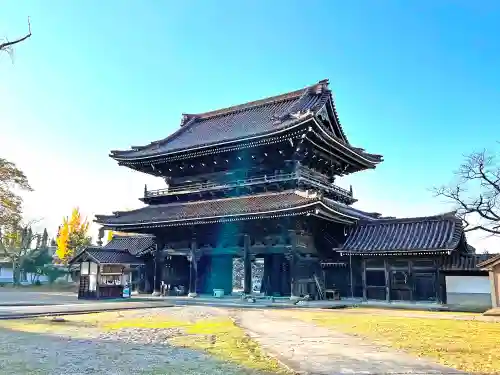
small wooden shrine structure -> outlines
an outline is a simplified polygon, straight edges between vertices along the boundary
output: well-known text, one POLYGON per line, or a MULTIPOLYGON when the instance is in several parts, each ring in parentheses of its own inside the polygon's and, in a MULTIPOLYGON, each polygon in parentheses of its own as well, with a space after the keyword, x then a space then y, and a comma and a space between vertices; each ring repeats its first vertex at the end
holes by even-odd
POLYGON ((88 299, 129 298, 131 295, 132 275, 133 267, 144 263, 141 259, 131 254, 127 250, 113 249, 109 249, 98 247, 87 247, 71 260, 70 264, 80 263, 80 272, 78 294, 78 299, 88 299))

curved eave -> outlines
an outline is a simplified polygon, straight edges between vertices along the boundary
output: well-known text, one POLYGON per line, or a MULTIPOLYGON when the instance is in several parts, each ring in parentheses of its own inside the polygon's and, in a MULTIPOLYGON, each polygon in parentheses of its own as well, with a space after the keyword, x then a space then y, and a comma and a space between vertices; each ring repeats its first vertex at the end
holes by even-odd
POLYGON ((354 159, 368 167, 375 168, 376 165, 383 161, 382 156, 358 151, 352 147, 340 141, 333 136, 318 122, 316 118, 313 118, 315 128, 319 130, 319 133, 315 132, 316 136, 320 138, 327 144, 331 145, 335 149, 341 152, 346 156, 354 159))
POLYGON ((98 219, 94 222, 101 224, 106 229, 114 229, 118 230, 123 229, 148 228, 173 227, 176 226, 186 226, 232 222, 246 220, 255 220, 267 218, 276 218, 294 216, 313 213, 315 210, 307 210, 307 206, 290 209, 266 212, 235 215, 225 215, 210 217, 191 218, 168 220, 162 220, 147 222, 117 223, 107 223, 98 219))
POLYGON ((329 220, 340 222, 347 224, 351 224, 359 220, 360 218, 345 212, 341 208, 336 209, 324 203, 319 198, 307 204, 276 210, 264 211, 252 213, 213 216, 209 217, 201 217, 148 221, 124 223, 115 223, 108 221, 116 218, 113 216, 97 215, 95 222, 102 225, 106 229, 112 229, 119 230, 124 229, 131 230, 137 228, 154 228, 163 227, 184 226, 230 222, 246 220, 270 219, 283 217, 303 215, 314 215, 329 220))
POLYGON ((327 111, 331 111, 332 115, 333 113, 333 118, 335 122, 337 127, 338 127, 343 139, 345 143, 349 145, 349 142, 341 124, 340 121, 337 110, 336 111, 336 106, 331 90, 330 93, 330 97, 326 104, 328 107, 327 111))
MULTIPOLYGON (((135 151, 113 151, 108 155, 122 165, 132 164, 153 163, 159 159, 170 160, 175 160, 188 157, 202 156, 224 151, 232 151, 240 149, 257 147, 269 143, 275 143, 285 141, 289 138, 299 137, 308 132, 314 131, 315 135, 327 145, 331 147, 347 158, 358 163, 366 168, 374 168, 384 159, 379 155, 371 154, 358 151, 351 146, 337 139, 328 133, 318 122, 314 112, 310 112, 285 127, 269 132, 262 133, 251 137, 243 137, 225 141, 165 152, 149 155, 145 155, 133 157, 128 157, 123 153, 131 153, 135 151), (314 127, 310 126, 312 121, 314 127), (315 132, 313 129, 319 129, 315 132)), ((317 144, 315 146, 330 154, 334 155, 330 150, 326 150, 321 146, 317 144)))

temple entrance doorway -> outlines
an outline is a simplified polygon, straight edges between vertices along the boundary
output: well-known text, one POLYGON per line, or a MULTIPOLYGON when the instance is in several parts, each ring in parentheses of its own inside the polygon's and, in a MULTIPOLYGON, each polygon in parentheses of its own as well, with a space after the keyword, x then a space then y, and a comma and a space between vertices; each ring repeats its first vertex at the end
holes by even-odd
MULTIPOLYGON (((253 260, 251 266, 252 282, 251 289, 252 293, 260 293, 261 291, 262 282, 264 270, 264 258, 260 257, 256 257, 254 261, 253 260)), ((233 269, 232 276, 233 288, 233 292, 238 293, 243 292, 244 286, 244 265, 243 258, 239 257, 235 257, 233 260, 233 269)))
POLYGON ((200 260, 198 267, 199 273, 198 277, 200 281, 198 287, 198 292, 202 294, 207 294, 211 295, 214 293, 214 289, 224 290, 224 295, 231 295, 233 288, 233 255, 205 255, 200 260))

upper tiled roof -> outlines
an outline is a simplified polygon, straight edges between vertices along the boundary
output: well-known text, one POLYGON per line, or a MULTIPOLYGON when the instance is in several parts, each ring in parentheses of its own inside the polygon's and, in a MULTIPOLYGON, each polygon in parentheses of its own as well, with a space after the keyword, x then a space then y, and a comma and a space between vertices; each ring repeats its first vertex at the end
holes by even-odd
POLYGON ((143 261, 125 250, 112 249, 108 249, 97 247, 90 246, 86 248, 72 259, 70 262, 70 264, 76 263, 80 261, 88 259, 100 264, 142 264, 143 261))
POLYGON ((127 251, 133 255, 139 255, 153 248, 154 244, 154 236, 150 235, 144 235, 138 234, 136 235, 125 236, 117 235, 113 235, 112 240, 103 247, 105 249, 110 249, 123 250, 127 251))
POLYGON ((487 254, 478 254, 458 253, 458 252, 444 258, 444 261, 441 267, 441 270, 446 271, 480 271, 477 265, 493 257, 493 255, 487 254))
MULTIPOLYGON (((328 88, 328 80, 323 80, 316 84, 296 91, 215 111, 199 114, 190 114, 184 115, 181 128, 163 140, 155 141, 146 146, 134 147, 130 150, 122 151, 112 151, 111 156, 118 160, 129 160, 166 155, 172 153, 247 139, 280 131, 312 117, 328 100, 332 100, 331 92, 328 88)), ((363 152, 349 145, 342 129, 337 121, 340 132, 345 141, 345 145, 358 154, 363 152)), ((374 157, 376 161, 380 161, 378 157, 366 153, 366 157, 374 157)))
POLYGON ((338 216, 340 220, 351 222, 361 218, 368 220, 372 217, 368 214, 328 199, 323 198, 319 195, 295 190, 289 190, 277 193, 267 193, 229 198, 177 203, 173 203, 147 206, 140 209, 126 212, 119 212, 109 216, 102 215, 96 216, 96 221, 108 227, 115 227, 135 225, 172 225, 201 220, 205 222, 226 221, 255 217, 279 215, 284 216, 317 209, 325 210, 338 216))
POLYGON ((344 245, 336 250, 343 252, 369 255, 385 253, 412 253, 451 251, 457 248, 464 237, 462 221, 453 214, 453 213, 429 217, 398 219, 382 219, 360 224, 353 228, 344 245))

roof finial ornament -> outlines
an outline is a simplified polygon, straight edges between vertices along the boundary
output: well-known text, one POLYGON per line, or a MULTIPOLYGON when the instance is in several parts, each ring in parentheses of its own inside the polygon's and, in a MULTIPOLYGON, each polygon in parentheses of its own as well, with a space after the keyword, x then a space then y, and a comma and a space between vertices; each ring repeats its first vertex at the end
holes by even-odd
POLYGON ((317 85, 315 87, 315 94, 319 95, 320 94, 325 90, 327 90, 328 89, 329 81, 328 79, 324 79, 320 81, 319 81, 317 85))
POLYGON ((192 116, 188 114, 182 114, 181 124, 180 125, 181 127, 185 125, 191 118, 192 116))

